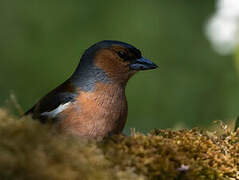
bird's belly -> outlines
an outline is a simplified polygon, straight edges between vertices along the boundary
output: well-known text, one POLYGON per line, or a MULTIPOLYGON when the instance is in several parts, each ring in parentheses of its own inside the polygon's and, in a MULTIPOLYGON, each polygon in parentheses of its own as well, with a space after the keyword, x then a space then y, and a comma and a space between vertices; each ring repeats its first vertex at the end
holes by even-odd
POLYGON ((66 110, 63 115, 65 116, 59 124, 62 130, 71 133, 76 134, 81 136, 94 137, 104 137, 113 134, 117 134, 122 131, 126 121, 127 115, 127 102, 124 94, 119 94, 111 96, 106 94, 103 96, 97 96, 93 94, 86 93, 85 95, 81 94, 80 100, 72 106, 72 108, 66 110))

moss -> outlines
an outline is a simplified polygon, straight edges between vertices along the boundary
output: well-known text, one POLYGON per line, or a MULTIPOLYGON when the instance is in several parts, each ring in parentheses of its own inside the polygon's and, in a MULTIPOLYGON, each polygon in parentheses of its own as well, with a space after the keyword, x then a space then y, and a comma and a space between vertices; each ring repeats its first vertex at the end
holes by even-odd
POLYGON ((98 148, 96 142, 69 136, 65 136, 55 133, 51 127, 45 126, 28 118, 24 119, 16 119, 11 116, 5 111, 0 109, 0 179, 35 179, 33 180, 42 179, 66 180, 83 179, 91 180, 100 179, 122 179, 126 178, 133 179, 141 178, 129 169, 122 171, 116 167, 112 169, 112 163, 105 158, 100 148, 98 148))
POLYGON ((216 179, 235 178, 238 171, 239 159, 238 161, 239 151, 238 138, 235 133, 225 134, 222 136, 218 136, 215 134, 204 132, 197 129, 190 130, 171 131, 167 130, 156 130, 146 136, 142 134, 134 134, 129 137, 115 136, 104 145, 104 151, 109 160, 113 161, 114 164, 118 164, 122 170, 129 167, 135 167, 136 173, 144 175, 152 179, 163 179, 167 180, 174 179, 206 179, 204 180, 216 179))
POLYGON ((39 123, 28 118, 21 119, 13 117, 6 110, 0 109, 0 179, 54 179, 58 180, 73 179, 126 179, 168 179, 166 180, 177 179, 189 180, 196 179, 202 180, 225 179, 234 179, 239 178, 239 133, 230 131, 223 125, 223 134, 218 134, 197 129, 173 131, 169 130, 156 130, 146 135, 134 132, 129 136, 117 135, 103 141, 99 142, 84 139, 67 135, 58 134, 50 127, 39 123))

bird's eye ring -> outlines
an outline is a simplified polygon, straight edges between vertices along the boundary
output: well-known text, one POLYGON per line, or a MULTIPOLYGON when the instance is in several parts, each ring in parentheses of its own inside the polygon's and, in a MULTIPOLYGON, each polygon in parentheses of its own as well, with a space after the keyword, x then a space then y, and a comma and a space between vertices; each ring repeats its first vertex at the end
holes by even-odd
POLYGON ((123 60, 127 60, 127 55, 124 51, 120 51, 116 53, 120 56, 118 57, 122 58, 123 60))

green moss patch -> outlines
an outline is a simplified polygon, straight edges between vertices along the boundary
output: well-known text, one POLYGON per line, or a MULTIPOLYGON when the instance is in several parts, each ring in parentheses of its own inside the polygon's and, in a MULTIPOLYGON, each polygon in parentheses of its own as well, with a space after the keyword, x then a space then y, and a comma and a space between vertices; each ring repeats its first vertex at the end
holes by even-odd
POLYGON ((0 179, 52 179, 56 180, 81 179, 91 180, 100 179, 157 179, 168 180, 179 179, 192 180, 203 179, 207 180, 220 179, 239 179, 239 133, 230 131, 225 127, 223 134, 218 135, 213 132, 209 132, 196 129, 175 131, 167 130, 155 130, 147 135, 137 133, 133 133, 129 136, 117 135, 100 142, 92 140, 88 140, 68 135, 57 134, 51 127, 39 123, 29 118, 24 118, 20 119, 14 117, 4 110, 0 108, 0 179))

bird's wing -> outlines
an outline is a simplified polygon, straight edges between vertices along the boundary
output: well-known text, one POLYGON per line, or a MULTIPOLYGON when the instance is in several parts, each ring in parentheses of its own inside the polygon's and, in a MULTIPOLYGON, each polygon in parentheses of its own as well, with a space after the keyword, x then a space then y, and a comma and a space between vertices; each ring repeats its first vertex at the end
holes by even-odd
POLYGON ((45 96, 23 115, 32 115, 33 119, 38 119, 42 121, 43 122, 47 119, 54 119, 57 115, 59 113, 65 109, 73 102, 74 102, 77 96, 77 95, 69 85, 66 84, 68 83, 64 83, 49 93, 45 96))

